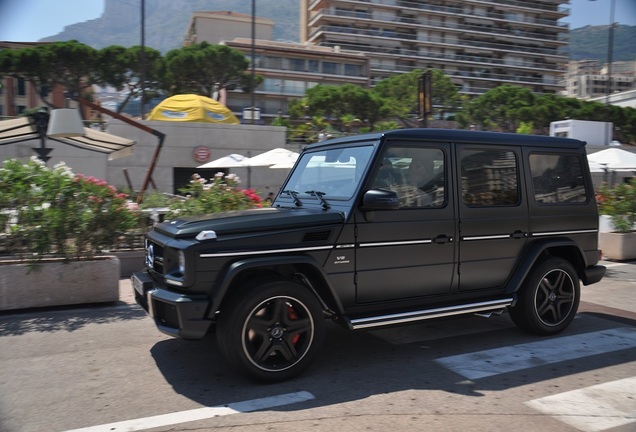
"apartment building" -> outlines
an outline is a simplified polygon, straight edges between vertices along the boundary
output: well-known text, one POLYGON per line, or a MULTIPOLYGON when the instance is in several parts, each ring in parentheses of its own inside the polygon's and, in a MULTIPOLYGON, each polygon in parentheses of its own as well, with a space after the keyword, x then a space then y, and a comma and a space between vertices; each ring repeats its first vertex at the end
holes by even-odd
MULTIPOLYGON (((356 84, 365 87, 369 87, 369 60, 363 52, 345 52, 335 47, 323 47, 307 44, 272 41, 274 21, 258 17, 254 17, 256 38, 252 42, 251 35, 251 15, 221 11, 208 12, 195 12, 190 19, 183 44, 185 46, 205 41, 212 44, 220 43, 241 51, 251 60, 254 51, 254 72, 264 79, 255 92, 254 99, 255 106, 260 110, 261 121, 267 123, 277 116, 286 114, 289 102, 303 97, 308 89, 319 84, 328 85, 356 84)), ((244 109, 251 106, 251 94, 236 89, 227 92, 223 97, 224 104, 241 118, 244 109)))
POLYGON ((558 21, 569 15, 568 0, 433 0, 429 1, 395 0, 356 1, 350 0, 301 0, 301 43, 308 43, 350 51, 364 52, 370 59, 370 77, 372 85, 387 77, 417 69, 436 68, 444 71, 464 94, 478 95, 505 83, 526 87, 537 93, 556 93, 563 89, 562 76, 568 59, 558 49, 568 44, 561 36, 568 31, 567 24, 558 21))
MULTIPOLYGON (((199 11, 193 13, 188 24, 185 38, 183 44, 185 46, 203 42, 207 42, 211 44, 217 44, 225 40, 230 40, 236 37, 246 37, 251 36, 252 26, 252 16, 245 14, 229 11, 199 11)), ((255 17, 254 22, 255 39, 271 40, 275 23, 273 20, 260 17, 255 17)))
MULTIPOLYGON (((255 73, 263 77, 263 82, 255 91, 255 104, 259 109, 264 122, 279 115, 286 115, 289 101, 302 98, 307 90, 317 85, 340 85, 348 83, 359 85, 365 88, 369 87, 369 58, 361 52, 344 52, 334 48, 293 43, 262 40, 254 40, 255 73)), ((245 108, 251 106, 251 95, 235 89, 227 94, 226 104, 234 113, 240 113, 245 108)), ((248 38, 236 38, 222 43, 243 52, 251 60, 252 41, 248 38)))
POLYGON ((613 62, 610 69, 607 64, 603 65, 598 60, 582 60, 580 61, 571 61, 568 65, 568 72, 565 78, 565 87, 563 93, 564 96, 583 99, 594 99, 612 94, 625 92, 636 89, 636 62, 613 62))

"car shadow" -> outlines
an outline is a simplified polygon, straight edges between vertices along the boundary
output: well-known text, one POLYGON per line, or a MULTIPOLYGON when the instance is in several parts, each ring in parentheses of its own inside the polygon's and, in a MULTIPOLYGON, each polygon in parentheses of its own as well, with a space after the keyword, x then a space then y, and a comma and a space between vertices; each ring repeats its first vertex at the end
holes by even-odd
MULTIPOLYGON (((511 373, 504 373, 482 379, 470 380, 444 367, 434 360, 445 356, 470 353, 475 351, 498 348, 549 339, 523 333, 505 319, 497 321, 495 325, 478 333, 466 332, 472 326, 478 326, 482 318, 470 317, 438 324, 418 324, 402 327, 413 333, 430 330, 430 327, 454 325, 458 332, 447 331, 438 338, 413 341, 398 332, 396 344, 374 332, 363 331, 351 332, 330 324, 327 328, 326 340, 322 351, 312 366, 299 377, 282 383, 264 384, 255 383, 239 375, 225 362, 216 346, 213 334, 200 341, 188 341, 173 339, 161 341, 152 347, 151 354, 158 368, 175 392, 205 406, 218 406, 234 401, 264 397, 300 391, 309 391, 316 399, 302 403, 302 409, 317 407, 364 399, 374 395, 411 390, 434 390, 480 398, 487 392, 504 390, 628 362, 636 356, 636 349, 629 349, 557 363, 545 364, 511 373)), ((599 325, 610 329, 617 324, 596 317, 580 316, 575 324, 560 335, 551 337, 568 336, 598 330, 599 325)), ((299 407, 291 405, 275 408, 279 411, 294 411, 299 407)))

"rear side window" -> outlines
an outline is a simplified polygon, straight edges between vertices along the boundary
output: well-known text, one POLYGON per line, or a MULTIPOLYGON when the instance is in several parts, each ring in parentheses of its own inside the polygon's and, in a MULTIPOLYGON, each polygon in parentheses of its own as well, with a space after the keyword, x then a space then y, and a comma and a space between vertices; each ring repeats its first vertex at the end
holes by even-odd
POLYGON ((550 154, 534 153, 529 156, 530 167, 534 192, 534 198, 537 203, 547 205, 554 204, 567 203, 586 202, 588 194, 584 180, 582 162, 580 155, 570 154, 550 154))
POLYGON ((475 150, 469 149, 461 151, 461 179, 462 197, 464 204, 470 207, 501 206, 511 206, 516 205, 520 202, 518 184, 518 162, 514 153, 510 151, 494 150, 475 150))

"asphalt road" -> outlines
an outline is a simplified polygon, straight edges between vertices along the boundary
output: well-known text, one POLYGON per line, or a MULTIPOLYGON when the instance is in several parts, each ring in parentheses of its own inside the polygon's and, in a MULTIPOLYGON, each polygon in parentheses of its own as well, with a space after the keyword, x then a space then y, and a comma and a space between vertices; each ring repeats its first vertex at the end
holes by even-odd
POLYGON ((94 307, 0 313, 0 432, 125 431, 349 431, 590 431, 633 432, 636 428, 636 263, 609 263, 607 277, 599 284, 582 288, 582 301, 577 319, 563 334, 545 339, 520 333, 505 314, 487 319, 473 316, 363 332, 350 332, 329 325, 324 351, 314 366, 297 380, 273 385, 257 385, 234 374, 220 357, 212 339, 201 341, 179 341, 160 334, 142 310, 133 304, 128 280, 121 281, 121 302, 94 307))

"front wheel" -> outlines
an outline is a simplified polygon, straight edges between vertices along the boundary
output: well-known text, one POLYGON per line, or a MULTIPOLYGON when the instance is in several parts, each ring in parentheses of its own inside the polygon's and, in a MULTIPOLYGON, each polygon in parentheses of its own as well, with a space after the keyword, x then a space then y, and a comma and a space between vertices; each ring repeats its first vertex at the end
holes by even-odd
POLYGON ((508 310, 514 323, 520 328, 531 333, 546 335, 556 334, 564 330, 574 318, 578 309, 580 298, 580 288, 578 276, 573 266, 565 259, 554 257, 542 262, 535 266, 519 290, 517 304, 508 310))
POLYGON ((239 291, 223 306, 216 331, 219 349, 230 365, 249 377, 261 381, 282 381, 296 376, 309 366, 320 350, 324 339, 325 325, 321 306, 315 296, 304 286, 295 282, 282 280, 254 286, 239 291))

